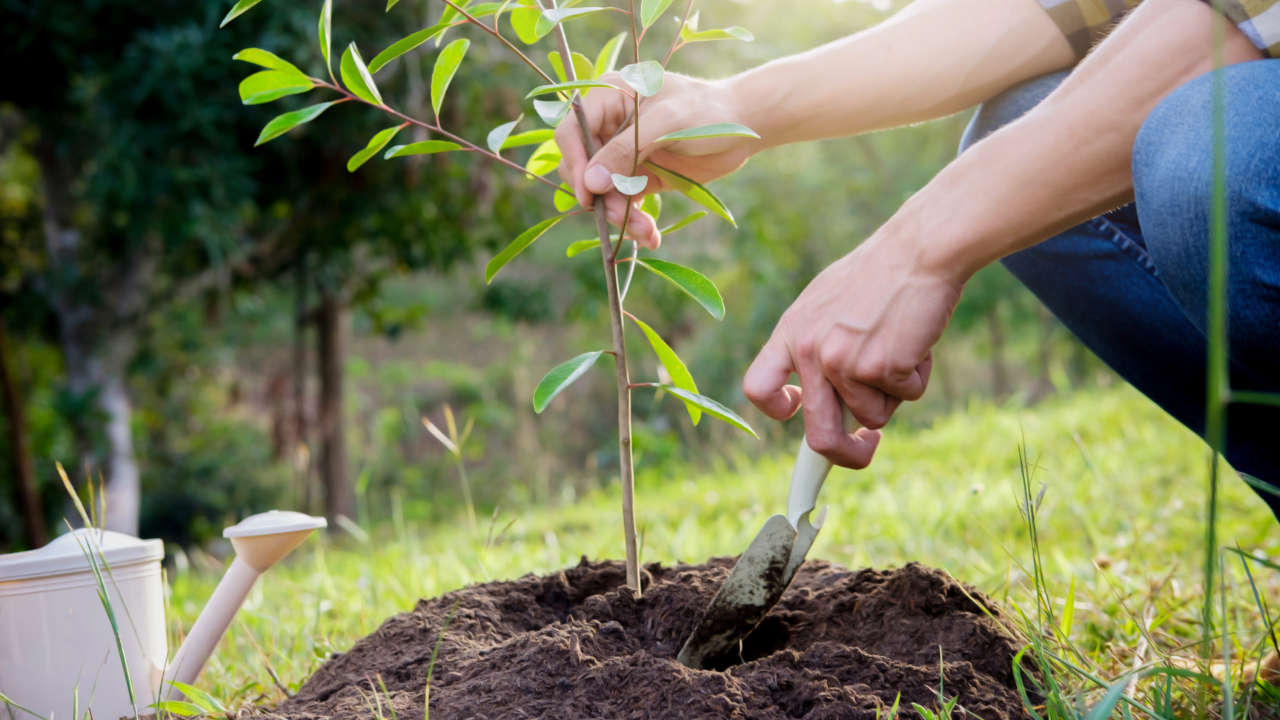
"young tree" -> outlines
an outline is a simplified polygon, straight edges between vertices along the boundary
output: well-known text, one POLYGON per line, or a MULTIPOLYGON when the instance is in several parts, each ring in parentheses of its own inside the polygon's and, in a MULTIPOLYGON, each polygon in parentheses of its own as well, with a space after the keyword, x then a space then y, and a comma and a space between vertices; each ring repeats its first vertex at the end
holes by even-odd
MULTIPOLYGON (((258 140, 260 145, 314 120, 336 104, 364 104, 392 118, 394 124, 373 136, 349 161, 353 171, 379 153, 386 159, 453 152, 478 154, 518 172, 549 188, 559 213, 524 231, 486 265, 486 282, 557 223, 580 214, 571 190, 543 177, 555 167, 560 157, 550 130, 515 131, 523 116, 494 128, 481 146, 444 127, 441 112, 446 94, 472 42, 465 37, 442 42, 452 28, 471 25, 504 45, 542 81, 525 96, 543 122, 555 128, 570 111, 575 112, 589 156, 596 150, 579 96, 586 92, 621 92, 634 107, 631 125, 622 132, 635 132, 637 140, 631 175, 613 175, 616 190, 632 198, 618 227, 624 228, 637 200, 656 207, 658 189, 674 189, 732 223, 732 214, 714 194, 696 182, 640 157, 638 114, 640 102, 661 90, 666 64, 680 47, 690 42, 725 39, 751 40, 750 34, 740 28, 699 31, 690 0, 662 60, 641 60, 641 41, 673 0, 629 0, 626 8, 557 6, 551 0, 539 5, 528 0, 482 3, 448 0, 440 21, 387 47, 367 64, 354 41, 337 53, 331 42, 333 24, 331 0, 323 1, 317 33, 327 76, 314 77, 272 52, 259 48, 243 49, 236 58, 265 68, 241 82, 241 96, 268 100, 318 90, 336 94, 333 99, 281 115, 266 125, 258 140), (420 119, 393 106, 374 77, 392 61, 431 41, 439 48, 430 83, 431 120, 420 119), (623 14, 627 31, 611 39, 594 61, 570 49, 563 23, 607 10, 623 14), (530 46, 552 35, 557 49, 548 56, 551 73, 538 64, 502 33, 504 17, 520 42, 530 46), (525 165, 516 164, 502 151, 527 145, 538 145, 525 165), (391 146, 393 139, 410 126, 432 138, 391 146), (631 61, 616 75, 608 75, 629 37, 631 61)), ((534 391, 533 404, 538 412, 606 353, 614 359, 618 399, 618 432, 628 586, 638 595, 640 587, 635 525, 630 392, 639 387, 658 387, 683 400, 694 423, 705 413, 752 433, 747 423, 726 407, 700 394, 687 368, 657 332, 624 310, 623 304, 637 265, 677 286, 719 319, 725 308, 715 285, 701 273, 668 261, 639 255, 639 245, 621 232, 615 238, 609 230, 603 198, 596 197, 593 210, 597 237, 568 246, 570 258, 594 246, 600 249, 610 313, 612 348, 588 351, 549 371, 534 391), (641 330, 671 378, 671 383, 632 382, 628 369, 624 330, 624 315, 641 330)), ((756 133, 739 125, 724 123, 687 129, 658 138, 655 143, 756 133)), ((227 19, 245 12, 260 0, 240 0, 227 19)), ((664 235, 674 232, 703 214, 698 212, 664 229, 664 235)))

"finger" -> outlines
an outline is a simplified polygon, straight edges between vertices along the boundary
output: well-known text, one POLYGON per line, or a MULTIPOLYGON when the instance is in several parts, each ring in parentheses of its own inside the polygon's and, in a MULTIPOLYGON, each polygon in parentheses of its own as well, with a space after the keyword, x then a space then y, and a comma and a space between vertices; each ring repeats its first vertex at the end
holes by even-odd
MULTIPOLYGON (((608 141, 589 161, 583 177, 587 190, 597 194, 606 192, 614 187, 612 174, 631 175, 637 161, 642 162, 657 149, 652 142, 667 131, 660 112, 649 112, 640 124, 639 133, 639 152, 637 156, 637 138, 633 127, 629 126, 608 141)), ((622 95, 605 89, 595 91, 613 95, 622 95)))
POLYGON ((746 397, 764 414, 775 420, 785 420, 793 416, 801 406, 801 387, 787 384, 794 369, 793 361, 789 350, 776 332, 754 360, 744 377, 743 390, 746 397))
POLYGON ((824 375, 853 415, 865 428, 878 429, 888 423, 893 413, 905 398, 897 392, 902 388, 885 382, 884 363, 877 359, 876 347, 865 344, 860 346, 829 339, 820 349, 818 363, 824 375))
POLYGON ((864 428, 851 435, 844 428, 842 407, 835 390, 816 365, 806 365, 799 370, 804 401, 803 409, 806 432, 806 441, 813 450, 839 466, 861 470, 869 465, 880 440, 880 432, 864 428))
POLYGON ((657 249, 660 243, 661 237, 656 220, 650 215, 640 209, 641 200, 632 200, 629 216, 626 211, 628 198, 616 192, 612 192, 605 196, 606 208, 606 218, 613 226, 620 226, 625 216, 627 220, 626 237, 638 241, 641 246, 651 250, 657 249))
MULTIPOLYGON (((579 203, 584 207, 590 208, 594 200, 594 194, 587 189, 583 179, 589 157, 584 146, 576 112, 569 112, 555 131, 555 139, 562 155, 560 170, 561 179, 572 187, 579 203)), ((627 109, 623 102, 626 98, 619 93, 603 90, 581 97, 584 114, 587 119, 588 130, 598 146, 602 145, 601 136, 609 136, 619 127, 626 117, 627 109)), ((603 80, 615 82, 607 76, 603 80)), ((621 80, 617 78, 616 83, 620 84, 621 80)))
POLYGON ((877 430, 885 426, 903 401, 876 388, 859 384, 836 388, 837 394, 859 424, 870 430, 877 430))

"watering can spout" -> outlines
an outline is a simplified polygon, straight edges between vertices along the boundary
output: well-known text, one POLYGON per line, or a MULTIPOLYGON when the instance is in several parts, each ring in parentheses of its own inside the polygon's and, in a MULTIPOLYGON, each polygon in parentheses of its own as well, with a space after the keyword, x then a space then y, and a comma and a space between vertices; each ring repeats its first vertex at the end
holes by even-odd
MULTIPOLYGON (((231 541, 237 556, 222 579, 165 672, 166 685, 175 682, 192 684, 199 675, 259 576, 303 542, 316 529, 326 527, 326 520, 301 513, 286 511, 272 511, 247 518, 239 524, 225 529, 223 535, 231 541)), ((174 690, 169 697, 178 696, 174 690)))

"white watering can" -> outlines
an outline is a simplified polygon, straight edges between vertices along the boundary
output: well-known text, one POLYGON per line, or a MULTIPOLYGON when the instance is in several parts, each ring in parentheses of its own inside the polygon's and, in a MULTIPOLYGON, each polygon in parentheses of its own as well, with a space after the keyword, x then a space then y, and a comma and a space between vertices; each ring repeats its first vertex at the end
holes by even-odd
MULTIPOLYGON (((110 720, 134 714, 111 625, 98 595, 98 583, 84 550, 111 568, 100 567, 119 628, 119 637, 133 682, 139 715, 158 699, 179 699, 183 696, 169 686, 171 681, 193 684, 259 576, 326 523, 325 519, 288 511, 273 511, 249 517, 224 531, 237 555, 175 656, 168 662, 161 565, 164 552, 161 540, 141 540, 116 532, 79 529, 36 550, 0 556, 0 691, 12 701, 49 720, 84 720, 88 709, 97 720, 110 720)), ((34 716, 10 707, 14 720, 34 720, 34 716)), ((8 715, 0 702, 0 717, 8 715)))

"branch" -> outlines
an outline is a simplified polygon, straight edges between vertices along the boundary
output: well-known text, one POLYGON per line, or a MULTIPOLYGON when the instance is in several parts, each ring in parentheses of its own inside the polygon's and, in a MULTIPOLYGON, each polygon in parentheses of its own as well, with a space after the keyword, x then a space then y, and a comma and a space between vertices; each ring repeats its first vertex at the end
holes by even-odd
POLYGON ((683 30, 686 25, 695 0, 688 0, 684 13, 681 17, 681 23, 674 36, 671 45, 664 58, 662 64, 665 69, 675 51, 681 45, 680 40, 683 30))
POLYGON ((496 29, 498 22, 496 18, 494 30, 480 22, 451 0, 444 0, 445 3, 467 18, 469 22, 476 25, 503 43, 551 85, 556 82, 521 51, 499 33, 496 29))
POLYGON ((464 146, 468 151, 477 152, 485 156, 498 161, 524 174, 530 175, 553 189, 558 189, 559 185, 543 177, 531 173, 525 168, 498 155, 478 146, 463 138, 445 130, 437 124, 433 125, 409 116, 386 105, 379 105, 360 98, 341 87, 313 78, 309 78, 314 82, 323 87, 339 92, 345 96, 344 100, 355 100, 388 113, 408 123, 420 126, 426 129, 444 136, 464 146))

